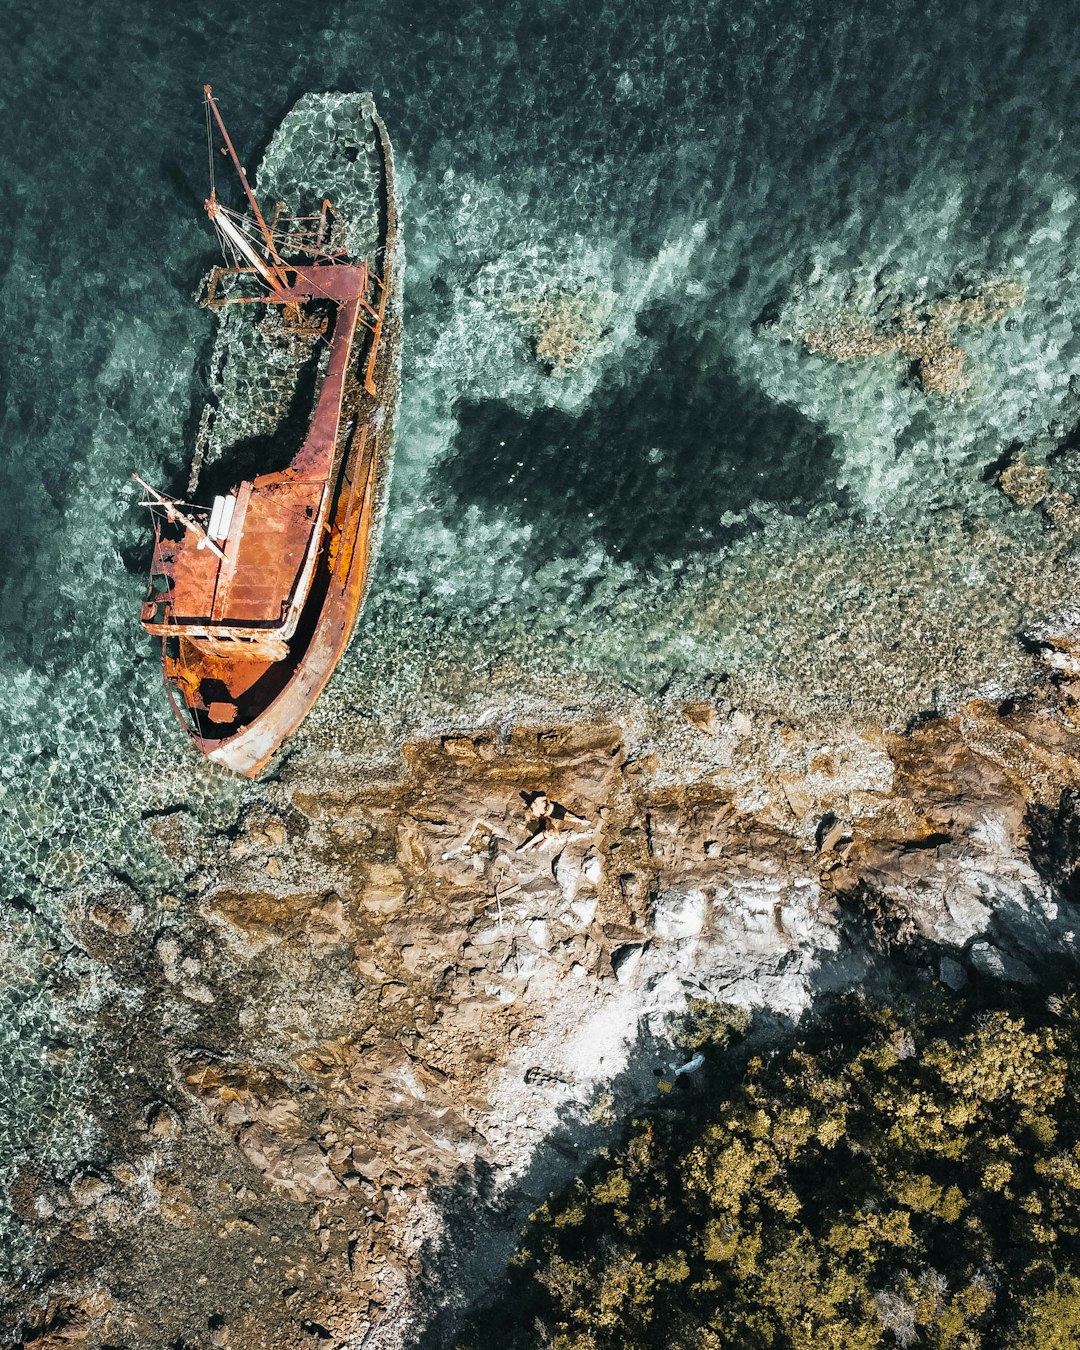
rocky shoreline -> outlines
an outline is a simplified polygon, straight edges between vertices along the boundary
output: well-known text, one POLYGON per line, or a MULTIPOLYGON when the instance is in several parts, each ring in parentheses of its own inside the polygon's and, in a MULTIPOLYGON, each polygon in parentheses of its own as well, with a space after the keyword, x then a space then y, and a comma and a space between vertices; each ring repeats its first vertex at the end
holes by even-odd
POLYGON ((1035 981, 1046 960, 1072 959, 1079 848, 1080 724, 1075 636, 1052 626, 1026 640, 1043 673, 1023 698, 971 702, 899 732, 842 728, 832 740, 704 696, 671 709, 679 752, 641 749, 617 722, 479 728, 406 746, 400 780, 365 786, 339 764, 332 779, 295 759, 251 792, 237 825, 216 835, 180 809, 147 821, 183 881, 174 895, 147 897, 98 870, 68 896, 71 949, 107 971, 113 991, 95 1016, 97 1144, 63 1171, 23 1168, 11 1199, 42 1245, 41 1284, 9 1311, 7 1343, 62 1347, 450 1345, 455 1315, 496 1278, 528 1211, 679 1072, 672 1027, 696 999, 732 1003, 788 1024, 823 994, 925 973, 959 988, 970 969, 1014 981, 1035 981))

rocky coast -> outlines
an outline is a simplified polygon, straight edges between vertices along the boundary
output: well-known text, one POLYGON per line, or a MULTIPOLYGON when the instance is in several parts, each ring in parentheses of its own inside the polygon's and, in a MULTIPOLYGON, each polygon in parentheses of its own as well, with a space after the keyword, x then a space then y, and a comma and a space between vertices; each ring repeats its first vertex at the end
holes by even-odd
POLYGON ((175 866, 176 892, 149 898, 99 867, 67 895, 68 950, 55 953, 58 998, 79 961, 105 971, 117 992, 94 1013, 96 1144, 62 1170, 22 1169, 12 1199, 43 1253, 41 1283, 10 1316, 9 1339, 44 1347, 392 1347, 451 1344, 456 1315, 496 1279, 528 1212, 643 1107, 688 1072, 674 1034, 687 1009, 704 1000, 752 1010, 764 1026, 785 1027, 828 992, 935 979, 958 990, 973 971, 1014 982, 1036 981, 1045 964, 1073 960, 1080 835, 1080 644, 1067 618, 1026 635, 1031 685, 1013 698, 971 701, 901 728, 792 726, 734 704, 723 684, 666 702, 661 736, 602 718, 466 727, 406 746, 399 772, 376 782, 300 753, 251 790, 235 823, 215 832, 181 809, 149 817, 145 825, 175 866))
MULTIPOLYGON (((1074 135, 1078 30, 1065 6, 885 7, 512 5, 321 7, 295 42, 295 5, 252 16, 233 6, 103 4, 19 8, 6 26, 10 311, 3 331, 5 560, 0 570, 0 890, 0 1234, 5 1257, 0 1346, 60 1350, 455 1346, 467 1306, 485 1302, 536 1203, 655 1107, 684 1115, 738 1072, 738 1046, 696 1066, 685 1025, 704 1004, 751 1024, 740 1044, 776 1048, 827 1022, 833 994, 861 990, 892 1005, 922 989, 970 1008, 988 980, 1040 1006, 1072 976, 1079 848, 1080 614, 1074 614, 1080 514, 1080 143, 1074 135), (397 150, 408 253, 407 327, 391 508, 362 628, 322 699, 268 777, 249 786, 205 764, 186 744, 162 697, 158 654, 137 628, 150 534, 124 487, 130 469, 180 494, 197 444, 207 492, 301 406, 288 396, 303 351, 263 325, 247 345, 261 372, 217 365, 212 328, 189 299, 214 250, 201 216, 208 184, 197 90, 212 78, 249 168, 302 91, 374 89, 397 150)), ((345 123, 319 95, 305 134, 274 149, 257 187, 304 210, 300 181, 345 123)))

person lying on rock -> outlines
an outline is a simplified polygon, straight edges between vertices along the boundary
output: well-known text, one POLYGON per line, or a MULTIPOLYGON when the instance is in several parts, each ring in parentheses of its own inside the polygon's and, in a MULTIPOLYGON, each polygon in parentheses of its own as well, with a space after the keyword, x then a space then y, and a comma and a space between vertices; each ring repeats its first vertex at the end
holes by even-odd
POLYGON ((522 797, 530 814, 535 818, 534 832, 518 847, 518 851, 527 851, 537 849, 550 842, 563 827, 589 828, 588 823, 585 819, 573 813, 560 803, 551 801, 545 793, 539 792, 532 793, 522 792, 522 797))

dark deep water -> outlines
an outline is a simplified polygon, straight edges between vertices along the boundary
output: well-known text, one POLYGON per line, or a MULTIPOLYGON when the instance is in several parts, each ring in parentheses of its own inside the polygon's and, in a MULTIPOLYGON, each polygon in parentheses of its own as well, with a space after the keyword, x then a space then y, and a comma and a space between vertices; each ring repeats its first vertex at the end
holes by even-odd
POLYGON ((0 1174, 90 1125, 79 1104, 93 1084, 41 1057, 50 1043, 76 1043, 94 1007, 58 1002, 39 958, 50 949, 79 965, 59 920, 63 884, 97 866, 124 874, 150 898, 170 883, 142 815, 177 804, 227 816, 240 790, 187 751, 161 697, 156 654, 135 624, 147 540, 128 477, 133 468, 173 488, 185 481, 213 329, 190 299, 214 252, 201 209, 206 173, 199 86, 209 80, 251 165, 286 111, 305 90, 372 88, 396 145, 405 193, 407 352, 391 516, 372 602, 326 706, 392 738, 468 705, 481 674, 506 661, 519 670, 521 704, 564 677, 647 691, 723 668, 740 674, 750 695, 891 717, 1012 677, 1016 625, 1064 598, 1069 567, 1039 526, 1006 506, 981 472, 1016 440, 1045 457, 1080 421, 1078 34, 1074 9, 1056 3, 878 6, 746 3, 283 5, 9 4, 0 49, 5 322, 0 330, 0 465, 1 891, 0 1174), (974 388, 961 403, 928 401, 894 360, 831 365, 757 321, 919 301, 1000 276, 1022 280, 1029 299, 1008 321, 966 333, 974 388), (599 316, 595 349, 580 369, 553 377, 534 359, 521 308, 562 290, 591 296, 599 316), (888 599, 899 587, 943 626, 908 656, 888 599))

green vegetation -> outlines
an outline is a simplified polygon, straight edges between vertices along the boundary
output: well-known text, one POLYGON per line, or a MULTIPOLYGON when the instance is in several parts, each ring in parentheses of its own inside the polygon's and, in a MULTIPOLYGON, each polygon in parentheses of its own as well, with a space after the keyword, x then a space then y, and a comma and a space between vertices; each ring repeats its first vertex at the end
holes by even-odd
POLYGON ((546 1345, 556 1350, 719 1350, 723 1347, 789 1347, 793 1350, 858 1350, 881 1346, 1071 1350, 1080 1345, 1080 1114, 1074 1089, 1080 1070, 1080 1015, 1072 998, 1007 1004, 940 992, 914 1007, 886 1008, 849 998, 786 1046, 742 1058, 735 1077, 718 1051, 728 1037, 714 1017, 698 1033, 714 1047, 700 1094, 670 1094, 648 1120, 636 1121, 626 1145, 534 1214, 499 1308, 485 1312, 460 1342, 470 1350, 546 1345))

